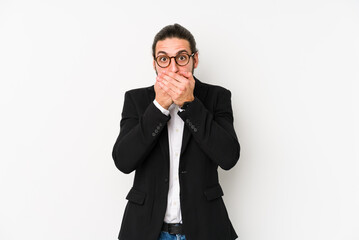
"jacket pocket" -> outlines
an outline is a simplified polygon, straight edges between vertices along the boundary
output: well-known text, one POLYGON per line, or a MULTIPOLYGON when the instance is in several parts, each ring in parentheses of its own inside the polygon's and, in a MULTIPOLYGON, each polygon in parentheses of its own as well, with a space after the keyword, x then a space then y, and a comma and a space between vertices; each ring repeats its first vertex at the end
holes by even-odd
POLYGON ((208 201, 210 201, 220 197, 224 195, 223 191, 220 185, 218 183, 216 186, 209 188, 204 191, 204 195, 205 195, 208 201))
POLYGON ((141 205, 143 205, 144 202, 146 197, 146 193, 139 191, 133 188, 131 188, 127 196, 126 195, 126 199, 134 203, 141 205))

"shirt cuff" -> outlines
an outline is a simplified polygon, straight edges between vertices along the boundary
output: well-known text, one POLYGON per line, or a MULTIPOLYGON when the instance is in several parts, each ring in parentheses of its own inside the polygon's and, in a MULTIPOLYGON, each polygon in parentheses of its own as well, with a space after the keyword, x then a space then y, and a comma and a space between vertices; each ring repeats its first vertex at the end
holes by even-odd
POLYGON ((155 98, 153 102, 154 104, 161 112, 167 116, 169 115, 169 110, 166 109, 161 106, 156 100, 155 98))

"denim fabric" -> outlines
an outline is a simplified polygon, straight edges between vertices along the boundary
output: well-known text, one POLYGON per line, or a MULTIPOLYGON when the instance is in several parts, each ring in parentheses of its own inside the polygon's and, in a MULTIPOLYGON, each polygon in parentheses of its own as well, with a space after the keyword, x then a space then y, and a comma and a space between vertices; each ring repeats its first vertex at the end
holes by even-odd
POLYGON ((162 231, 158 240, 186 240, 185 235, 175 234, 170 234, 167 232, 162 231))

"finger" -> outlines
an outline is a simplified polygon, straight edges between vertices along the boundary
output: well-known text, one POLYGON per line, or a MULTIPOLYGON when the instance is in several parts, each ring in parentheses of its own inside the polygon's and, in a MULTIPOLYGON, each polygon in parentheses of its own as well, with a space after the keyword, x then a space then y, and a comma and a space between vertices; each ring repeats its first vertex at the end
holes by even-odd
POLYGON ((192 78, 193 76, 191 72, 181 71, 178 73, 181 74, 183 77, 188 78, 192 78))
POLYGON ((175 92, 180 93, 181 89, 183 89, 184 88, 183 83, 179 82, 172 77, 166 74, 166 72, 163 72, 159 77, 160 81, 164 83, 164 84, 170 88, 175 92))
POLYGON ((169 87, 162 82, 159 82, 159 86, 167 93, 172 97, 173 95, 174 97, 175 92, 169 87))
POLYGON ((176 80, 176 81, 182 83, 184 83, 188 80, 183 76, 181 75, 173 72, 169 72, 164 74, 166 75, 176 80))
POLYGON ((159 82, 160 81, 163 79, 161 77, 164 75, 161 73, 159 73, 156 78, 159 82))
POLYGON ((179 73, 192 83, 196 82, 195 81, 195 80, 192 73, 190 72, 181 71, 180 73, 179 71, 179 73))
MULTIPOLYGON (((174 93, 179 94, 181 93, 181 89, 183 89, 183 87, 181 86, 178 87, 173 84, 165 79, 161 82, 166 86, 174 93)), ((173 79, 172 81, 174 81, 173 79)))
POLYGON ((161 84, 158 84, 158 91, 165 96, 169 96, 169 94, 164 90, 166 89, 161 88, 163 87, 159 85, 161 84))
POLYGON ((164 75, 163 78, 165 82, 171 84, 172 86, 176 88, 181 88, 183 84, 183 83, 178 81, 167 75, 164 75))

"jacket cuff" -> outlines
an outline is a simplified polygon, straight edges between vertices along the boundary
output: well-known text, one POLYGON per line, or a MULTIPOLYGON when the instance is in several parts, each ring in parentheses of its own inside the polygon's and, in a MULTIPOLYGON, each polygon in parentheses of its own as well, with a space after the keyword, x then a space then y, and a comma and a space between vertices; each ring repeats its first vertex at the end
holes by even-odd
POLYGON ((170 111, 166 109, 161 106, 156 100, 155 98, 153 102, 154 104, 161 112, 167 116, 168 116, 170 112, 168 112, 170 111))
POLYGON ((145 129, 149 130, 149 131, 151 138, 154 137, 158 136, 161 131, 167 126, 167 122, 170 120, 171 116, 169 114, 168 116, 162 113, 160 109, 157 108, 153 102, 148 106, 148 107, 144 113, 143 118, 143 123, 145 127, 146 125, 145 129))
POLYGON ((177 114, 181 117, 180 118, 185 122, 185 126, 187 124, 193 132, 197 132, 197 129, 199 125, 198 114, 200 114, 203 110, 204 105, 203 104, 196 96, 193 101, 189 103, 185 110, 180 111, 179 110, 177 114))

